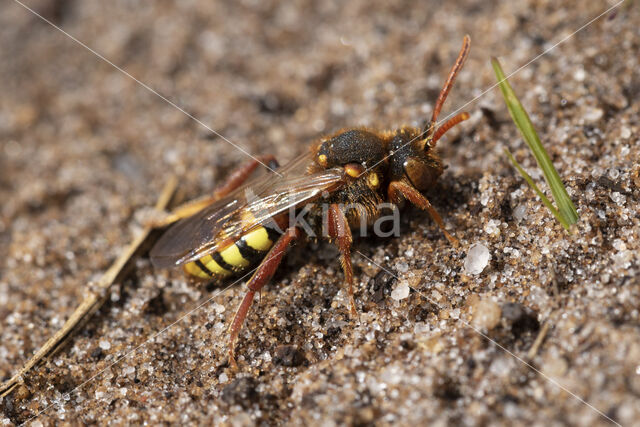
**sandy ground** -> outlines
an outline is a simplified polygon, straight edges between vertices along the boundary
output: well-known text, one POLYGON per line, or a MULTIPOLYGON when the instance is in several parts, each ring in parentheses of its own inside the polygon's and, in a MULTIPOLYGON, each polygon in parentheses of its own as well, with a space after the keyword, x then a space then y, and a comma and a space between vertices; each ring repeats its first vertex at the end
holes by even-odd
MULTIPOLYGON (((0 401, 0 423, 194 424, 199 423, 325 425, 449 424, 606 425, 612 420, 630 426, 640 418, 639 156, 640 152, 640 13, 637 3, 606 15, 511 77, 582 217, 572 237, 565 233, 507 161, 502 151, 507 146, 540 183, 542 178, 509 118, 497 88, 483 94, 495 81, 488 58, 499 55, 507 74, 529 61, 613 5, 613 1, 420 1, 390 5, 384 1, 325 2, 93 1, 28 1, 29 6, 247 151, 291 159, 321 134, 357 124, 382 128, 422 124, 467 32, 472 37, 471 55, 448 101, 445 114, 482 95, 466 107, 473 117, 441 142, 441 152, 449 168, 429 196, 462 246, 452 248, 427 215, 412 209, 404 212, 401 238, 357 240, 354 258, 360 321, 351 321, 336 252, 324 244, 293 252, 252 310, 237 350, 240 372, 234 374, 225 362, 226 328, 243 293, 243 286, 203 288, 192 285, 177 271, 154 271, 147 259, 139 260, 131 277, 116 287, 109 301, 56 356, 25 378, 25 387, 0 401), (486 245, 491 259, 480 274, 470 275, 464 264, 472 244, 486 245), (149 337, 213 296, 213 300, 149 342, 149 337), (544 324, 550 328, 531 359, 527 356, 544 324), (139 349, 113 366, 113 361, 142 344, 139 349)), ((183 196, 194 197, 210 190, 247 156, 12 1, 3 1, 0 10, 0 378, 6 381, 65 320, 85 294, 87 284, 97 279, 141 227, 141 221, 171 172, 179 175, 183 196)))

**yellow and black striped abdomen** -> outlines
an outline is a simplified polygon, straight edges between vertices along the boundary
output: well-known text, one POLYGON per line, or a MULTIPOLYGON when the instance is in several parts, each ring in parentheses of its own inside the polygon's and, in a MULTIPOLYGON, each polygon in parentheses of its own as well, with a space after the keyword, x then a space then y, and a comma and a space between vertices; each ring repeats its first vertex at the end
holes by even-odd
POLYGON ((203 279, 220 278, 224 278, 244 271, 248 268, 257 264, 265 257, 268 251, 273 245, 280 235, 278 231, 270 227, 259 226, 255 229, 242 236, 239 240, 223 249, 216 251, 193 262, 187 263, 184 267, 185 272, 193 276, 203 279))

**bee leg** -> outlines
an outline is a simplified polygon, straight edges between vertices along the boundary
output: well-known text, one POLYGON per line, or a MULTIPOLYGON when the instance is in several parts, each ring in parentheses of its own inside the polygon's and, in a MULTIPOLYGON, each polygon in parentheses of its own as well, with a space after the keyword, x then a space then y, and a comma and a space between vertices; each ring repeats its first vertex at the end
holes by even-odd
POLYGON ((169 214, 159 220, 153 222, 153 228, 161 228, 179 220, 183 218, 191 216, 218 200, 226 196, 246 182, 251 175, 260 164, 265 164, 274 169, 278 167, 278 163, 273 155, 259 156, 232 171, 223 184, 215 190, 212 195, 199 198, 192 200, 181 205, 172 210, 169 214))
POLYGON ((401 199, 400 195, 417 207, 428 212, 432 218, 437 224, 451 244, 457 247, 459 243, 457 239, 448 233, 445 229, 444 223, 440 215, 433 207, 427 198, 412 186, 402 181, 394 181, 389 184, 388 191, 389 199, 395 203, 399 203, 401 199))
POLYGON ((217 200, 227 195, 242 185, 250 176, 258 166, 266 164, 269 168, 274 169, 279 166, 277 161, 273 155, 263 155, 249 161, 232 172, 223 185, 216 189, 213 194, 212 199, 217 200))
POLYGON ((247 284, 248 290, 237 310, 229 329, 229 362, 233 369, 237 370, 237 364, 235 360, 235 346, 238 336, 253 300, 256 292, 260 292, 261 288, 270 280, 280 263, 289 245, 301 236, 301 231, 295 227, 291 227, 278 239, 254 273, 247 284))
POLYGON ((352 236, 351 231, 344 213, 336 203, 329 206, 328 231, 329 237, 335 240, 340 251, 341 255, 341 262, 345 277, 345 280, 349 286, 348 291, 352 316, 357 318, 357 311, 354 298, 353 283, 353 271, 351 261, 350 251, 352 243, 352 236))

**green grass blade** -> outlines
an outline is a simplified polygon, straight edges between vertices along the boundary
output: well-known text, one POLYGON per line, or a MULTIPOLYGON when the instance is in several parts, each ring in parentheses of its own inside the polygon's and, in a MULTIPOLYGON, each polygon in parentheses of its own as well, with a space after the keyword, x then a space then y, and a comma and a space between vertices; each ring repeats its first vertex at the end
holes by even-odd
MULTIPOLYGON (((563 218, 565 223, 574 224, 578 221, 578 214, 567 192, 557 171, 554 167, 537 134, 526 111, 520 102, 512 88, 506 79, 503 71, 498 60, 493 57, 492 62, 493 68, 499 83, 499 86, 510 114, 514 122, 520 131, 525 141, 533 153, 539 166, 542 170, 545 178, 551 190, 554 199, 558 207, 557 210, 563 218)), ((539 190, 536 190, 540 195, 539 190)))
POLYGON ((507 155, 514 166, 518 171, 540 198, 545 205, 558 220, 563 226, 567 231, 570 231, 570 225, 557 209, 553 205, 550 200, 546 197, 528 174, 515 159, 509 151, 505 149, 505 154, 507 155))

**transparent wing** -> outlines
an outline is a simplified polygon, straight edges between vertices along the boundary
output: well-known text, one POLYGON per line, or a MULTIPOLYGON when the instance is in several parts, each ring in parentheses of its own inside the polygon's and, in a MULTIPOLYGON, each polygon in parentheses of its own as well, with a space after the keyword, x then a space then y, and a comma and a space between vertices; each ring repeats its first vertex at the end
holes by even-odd
POLYGON ((169 268, 193 261, 228 245, 257 226, 273 224, 273 218, 305 204, 320 197, 324 191, 334 191, 345 183, 345 174, 343 168, 335 168, 311 173, 306 169, 311 162, 311 154, 304 154, 278 170, 280 176, 273 173, 255 178, 227 196, 215 202, 194 215, 179 221, 170 227, 154 246, 150 253, 152 263, 159 268, 169 268))

